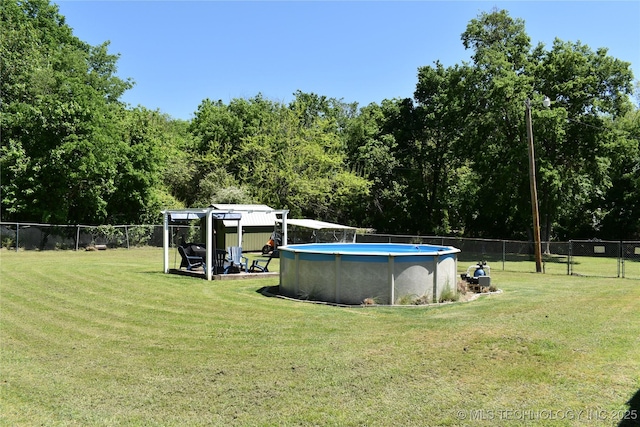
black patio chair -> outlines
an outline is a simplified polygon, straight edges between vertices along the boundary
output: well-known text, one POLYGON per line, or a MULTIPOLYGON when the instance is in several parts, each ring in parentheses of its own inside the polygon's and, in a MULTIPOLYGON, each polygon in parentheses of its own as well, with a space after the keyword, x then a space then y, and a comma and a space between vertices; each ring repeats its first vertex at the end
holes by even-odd
POLYGON ((182 246, 178 246, 178 251, 182 259, 180 266, 180 268, 187 267, 185 268, 189 271, 196 267, 204 267, 204 261, 203 257, 196 255, 192 255, 187 253, 187 248, 182 246))
POLYGON ((227 251, 220 249, 216 249, 214 256, 214 263, 213 274, 227 274, 229 269, 233 265, 225 265, 227 262, 227 251))
POLYGON ((247 271, 251 273, 254 272, 269 272, 268 267, 269 264, 273 258, 279 258, 279 250, 275 249, 268 258, 260 258, 253 260, 252 264, 247 271), (264 265, 260 264, 264 262, 264 265))

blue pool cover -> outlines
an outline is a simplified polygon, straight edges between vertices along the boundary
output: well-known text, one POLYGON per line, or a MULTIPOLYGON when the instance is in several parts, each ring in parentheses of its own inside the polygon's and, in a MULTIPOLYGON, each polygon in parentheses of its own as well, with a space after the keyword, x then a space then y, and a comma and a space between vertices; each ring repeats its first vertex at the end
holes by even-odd
POLYGON ((295 252, 310 253, 335 254, 370 255, 440 255, 459 253, 459 249, 449 246, 445 246, 414 244, 376 243, 313 243, 311 244, 298 244, 281 247, 282 250, 295 252))

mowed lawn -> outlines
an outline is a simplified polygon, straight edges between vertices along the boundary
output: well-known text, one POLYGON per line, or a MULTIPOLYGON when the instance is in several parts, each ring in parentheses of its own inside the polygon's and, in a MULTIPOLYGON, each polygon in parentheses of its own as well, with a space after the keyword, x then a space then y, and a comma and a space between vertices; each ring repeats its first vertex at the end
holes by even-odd
POLYGON ((384 307, 344 308, 293 301, 261 295, 258 289, 279 284, 277 278, 214 282, 162 273, 162 251, 151 247, 132 250, 23 252, 0 251, 0 424, 8 426, 138 426, 286 426, 301 425, 372 426, 635 425, 621 417, 640 418, 640 280, 578 277, 492 270, 492 282, 505 292, 468 302, 437 306, 398 308, 384 307))

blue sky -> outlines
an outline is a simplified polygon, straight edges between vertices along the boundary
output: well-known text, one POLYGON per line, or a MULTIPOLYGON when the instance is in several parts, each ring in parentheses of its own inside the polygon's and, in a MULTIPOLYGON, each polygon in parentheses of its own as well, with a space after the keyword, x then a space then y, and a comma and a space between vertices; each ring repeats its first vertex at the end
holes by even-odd
POLYGON ((363 105, 386 99, 411 97, 415 89, 418 68, 439 61, 448 66, 470 60, 471 51, 464 51, 460 38, 470 20, 495 7, 508 10, 513 18, 522 18, 534 45, 541 41, 549 48, 556 37, 566 41, 580 41, 593 49, 607 47, 610 55, 631 63, 635 78, 640 80, 640 1, 515 1, 503 2, 465 1, 202 1, 94 1, 54 0, 77 37, 93 46, 110 40, 110 53, 119 53, 118 76, 133 79, 136 85, 121 98, 132 106, 141 105, 150 109, 157 109, 177 119, 191 119, 202 100, 207 98, 227 103, 234 98, 249 98, 261 93, 270 100, 290 102, 296 89, 363 105))

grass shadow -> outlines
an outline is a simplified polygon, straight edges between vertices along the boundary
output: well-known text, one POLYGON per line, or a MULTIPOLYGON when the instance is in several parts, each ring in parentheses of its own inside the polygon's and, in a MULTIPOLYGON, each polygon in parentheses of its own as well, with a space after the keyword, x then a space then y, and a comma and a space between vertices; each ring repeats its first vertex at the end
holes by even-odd
POLYGON ((269 297, 276 297, 280 295, 279 286, 280 285, 276 285, 274 286, 265 286, 260 288, 256 290, 256 292, 264 296, 269 297))
POLYGON ((618 425, 618 427, 636 427, 640 426, 640 388, 627 403, 629 407, 625 415, 624 419, 622 419, 618 425))

